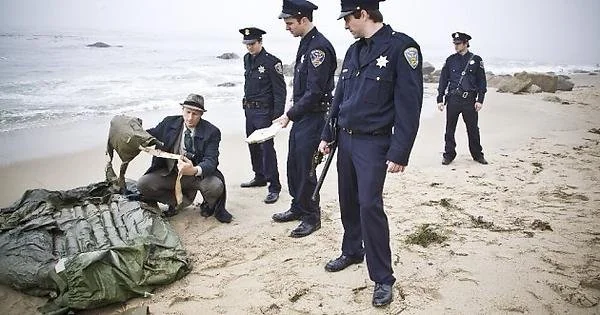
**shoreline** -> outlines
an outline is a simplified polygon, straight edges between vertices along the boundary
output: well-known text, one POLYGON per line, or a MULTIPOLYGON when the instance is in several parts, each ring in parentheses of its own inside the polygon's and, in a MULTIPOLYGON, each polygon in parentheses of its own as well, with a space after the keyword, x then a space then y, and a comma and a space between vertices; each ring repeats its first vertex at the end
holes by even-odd
MULTIPOLYGON (((600 241, 598 235, 600 228, 600 135, 592 131, 600 126, 600 79, 596 76, 573 76, 575 90, 568 92, 519 95, 502 94, 490 89, 479 117, 482 145, 490 165, 481 165, 471 160, 464 124, 460 121, 456 130, 457 156, 450 166, 441 166, 445 113, 436 112, 422 120, 407 170, 403 174, 388 175, 384 190, 384 205, 389 221, 393 265, 397 281, 394 287, 395 300, 386 309, 376 310, 370 306, 372 286, 365 263, 359 264, 338 273, 327 273, 322 268, 328 260, 338 256, 343 229, 340 218, 335 167, 331 168, 321 193, 322 228, 309 237, 296 240, 287 236, 296 224, 271 222, 270 216, 289 207, 290 197, 287 191, 286 166, 289 126, 275 138, 282 190, 280 201, 270 206, 261 202, 268 190, 262 188, 242 189, 239 184, 251 178, 251 165, 242 130, 222 137, 219 169, 224 173, 228 192, 227 208, 235 217, 230 225, 219 224, 214 218, 201 218, 196 209, 189 208, 169 220, 179 235, 195 270, 182 280, 155 290, 153 297, 133 299, 125 303, 82 312, 86 314, 108 314, 143 305, 155 314, 228 313, 272 314, 303 313, 420 314, 443 313, 600 313, 600 241), (446 241, 426 247, 406 243, 406 237, 425 224, 447 237, 446 241), (556 95, 570 104, 543 101, 548 95, 556 95), (538 229, 536 220, 548 224, 552 230, 538 229)), ((0 166, 0 207, 8 206, 28 188, 70 189, 104 179, 104 148, 97 146, 89 150, 0 166)), ((30 297, 5 287, 0 287, 0 297, 9 302, 0 305, 2 314, 31 313, 46 300, 30 297)), ((130 165, 126 177, 137 179, 149 165, 149 156, 140 155, 130 165)))

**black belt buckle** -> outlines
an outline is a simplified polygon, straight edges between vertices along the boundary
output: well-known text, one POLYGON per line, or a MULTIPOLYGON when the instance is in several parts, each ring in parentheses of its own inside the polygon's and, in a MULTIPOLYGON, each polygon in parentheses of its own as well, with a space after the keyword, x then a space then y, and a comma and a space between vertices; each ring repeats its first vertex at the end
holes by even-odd
POLYGON ((468 97, 469 93, 470 92, 463 92, 462 94, 462 98, 466 99, 468 97))

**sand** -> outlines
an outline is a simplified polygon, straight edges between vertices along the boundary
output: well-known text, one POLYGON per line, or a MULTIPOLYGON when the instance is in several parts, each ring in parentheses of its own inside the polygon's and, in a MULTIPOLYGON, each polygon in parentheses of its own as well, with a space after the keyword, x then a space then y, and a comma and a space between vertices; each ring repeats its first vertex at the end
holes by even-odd
MULTIPOLYGON (((550 94, 516 95, 500 94, 491 88, 480 116, 482 146, 490 165, 481 165, 473 161, 468 152, 465 127, 461 121, 457 130, 458 158, 449 166, 441 166, 445 113, 423 118, 409 166, 404 174, 389 175, 385 186, 384 201, 390 225, 393 262, 397 282, 394 288, 395 301, 384 309, 375 309, 370 304, 373 287, 364 262, 337 273, 328 273, 323 268, 326 261, 339 255, 342 229, 337 199, 336 171, 332 169, 322 190, 322 228, 311 236, 295 240, 287 236, 297 223, 273 223, 270 218, 272 213, 287 210, 290 200, 286 187, 287 130, 275 138, 283 187, 281 200, 271 206, 261 202, 266 194, 265 188, 241 189, 238 184, 251 178, 249 156, 241 131, 223 137, 220 168, 225 175, 229 194, 228 207, 235 220, 229 225, 201 217, 198 210, 189 208, 171 220, 193 263, 193 271, 182 280, 156 290, 153 297, 133 299, 124 304, 88 311, 82 314, 110 314, 141 305, 148 306, 153 314, 396 314, 502 314, 521 313, 544 314, 599 314, 600 308, 600 134, 589 131, 600 127, 600 77, 583 74, 572 76, 576 86, 573 91, 556 93, 566 104, 544 101, 550 94), (424 225, 447 240, 425 247, 407 243, 406 238, 424 225)), ((10 164, 0 168, 0 207, 8 206, 28 188, 69 189, 103 179, 104 149, 99 142, 94 149, 10 164)), ((28 314, 44 303, 44 299, 27 296, 5 287, 0 287, 0 314, 28 314)), ((139 156, 130 166, 127 177, 138 178, 149 164, 149 157, 139 156)), ((429 94, 435 93, 435 84, 425 86, 429 94)))

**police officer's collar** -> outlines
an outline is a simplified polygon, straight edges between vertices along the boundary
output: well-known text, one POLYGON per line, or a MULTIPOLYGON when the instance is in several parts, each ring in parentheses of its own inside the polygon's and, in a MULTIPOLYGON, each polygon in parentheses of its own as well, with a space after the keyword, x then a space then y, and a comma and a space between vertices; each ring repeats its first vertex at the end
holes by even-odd
POLYGON ((307 41, 311 39, 317 32, 317 28, 318 27, 314 26, 313 27, 307 34, 302 37, 301 42, 307 41))
POLYGON ((255 55, 250 54, 253 59, 255 59, 259 57, 260 56, 265 54, 265 48, 263 47, 261 47, 261 50, 255 55))
POLYGON ((372 45, 376 42, 381 41, 386 35, 387 37, 388 30, 392 30, 390 26, 386 24, 384 24, 379 30, 374 33, 371 37, 367 38, 362 38, 361 40, 365 42, 370 41, 371 46, 372 45))

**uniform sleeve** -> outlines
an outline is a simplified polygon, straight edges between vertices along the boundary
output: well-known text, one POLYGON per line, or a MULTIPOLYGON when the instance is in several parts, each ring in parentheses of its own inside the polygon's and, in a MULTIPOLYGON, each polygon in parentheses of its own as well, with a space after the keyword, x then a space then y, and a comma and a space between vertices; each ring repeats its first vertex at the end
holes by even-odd
POLYGON ((400 52, 397 62, 397 67, 394 90, 394 106, 395 110, 394 129, 389 150, 387 154, 387 160, 391 161, 404 166, 408 165, 409 156, 414 143, 419 125, 420 114, 422 105, 423 95, 422 56, 419 46, 414 42, 407 46, 400 52), (414 61, 409 63, 409 56, 414 56, 415 50, 418 56, 418 63, 413 69, 414 61))
POLYGON ((210 176, 214 174, 218 165, 219 150, 219 146, 221 139, 221 134, 219 129, 215 128, 215 131, 211 133, 209 137, 206 141, 202 160, 198 164, 202 169, 202 173, 206 176, 210 176))
POLYGON ((304 61, 310 63, 307 65, 308 71, 306 89, 302 97, 295 102, 292 107, 288 110, 287 115, 293 122, 306 113, 310 112, 315 105, 321 100, 324 94, 327 83, 336 66, 335 54, 332 51, 322 48, 316 48, 309 51, 309 56, 312 56, 314 51, 319 51, 325 55, 322 62, 320 63, 313 61, 313 57, 309 57, 309 60, 304 61))
POLYGON ((485 96, 486 91, 487 93, 487 82, 484 65, 482 58, 478 56, 477 55, 478 59, 479 66, 476 73, 476 80, 477 98, 477 102, 482 103, 483 103, 485 96))
POLYGON ((273 94, 273 118, 280 117, 284 113, 286 94, 286 87, 285 80, 283 74, 283 68, 282 64, 280 60, 275 60, 275 62, 271 69, 268 70, 270 81, 271 79, 273 94))
POLYGON ((449 81, 448 58, 442 68, 439 80, 438 90, 437 103, 443 103, 444 99, 443 98, 445 94, 449 81))
POLYGON ((244 78, 245 76, 244 85, 244 97, 246 97, 248 85, 248 71, 250 54, 248 52, 244 57, 243 61, 244 63, 244 78))

